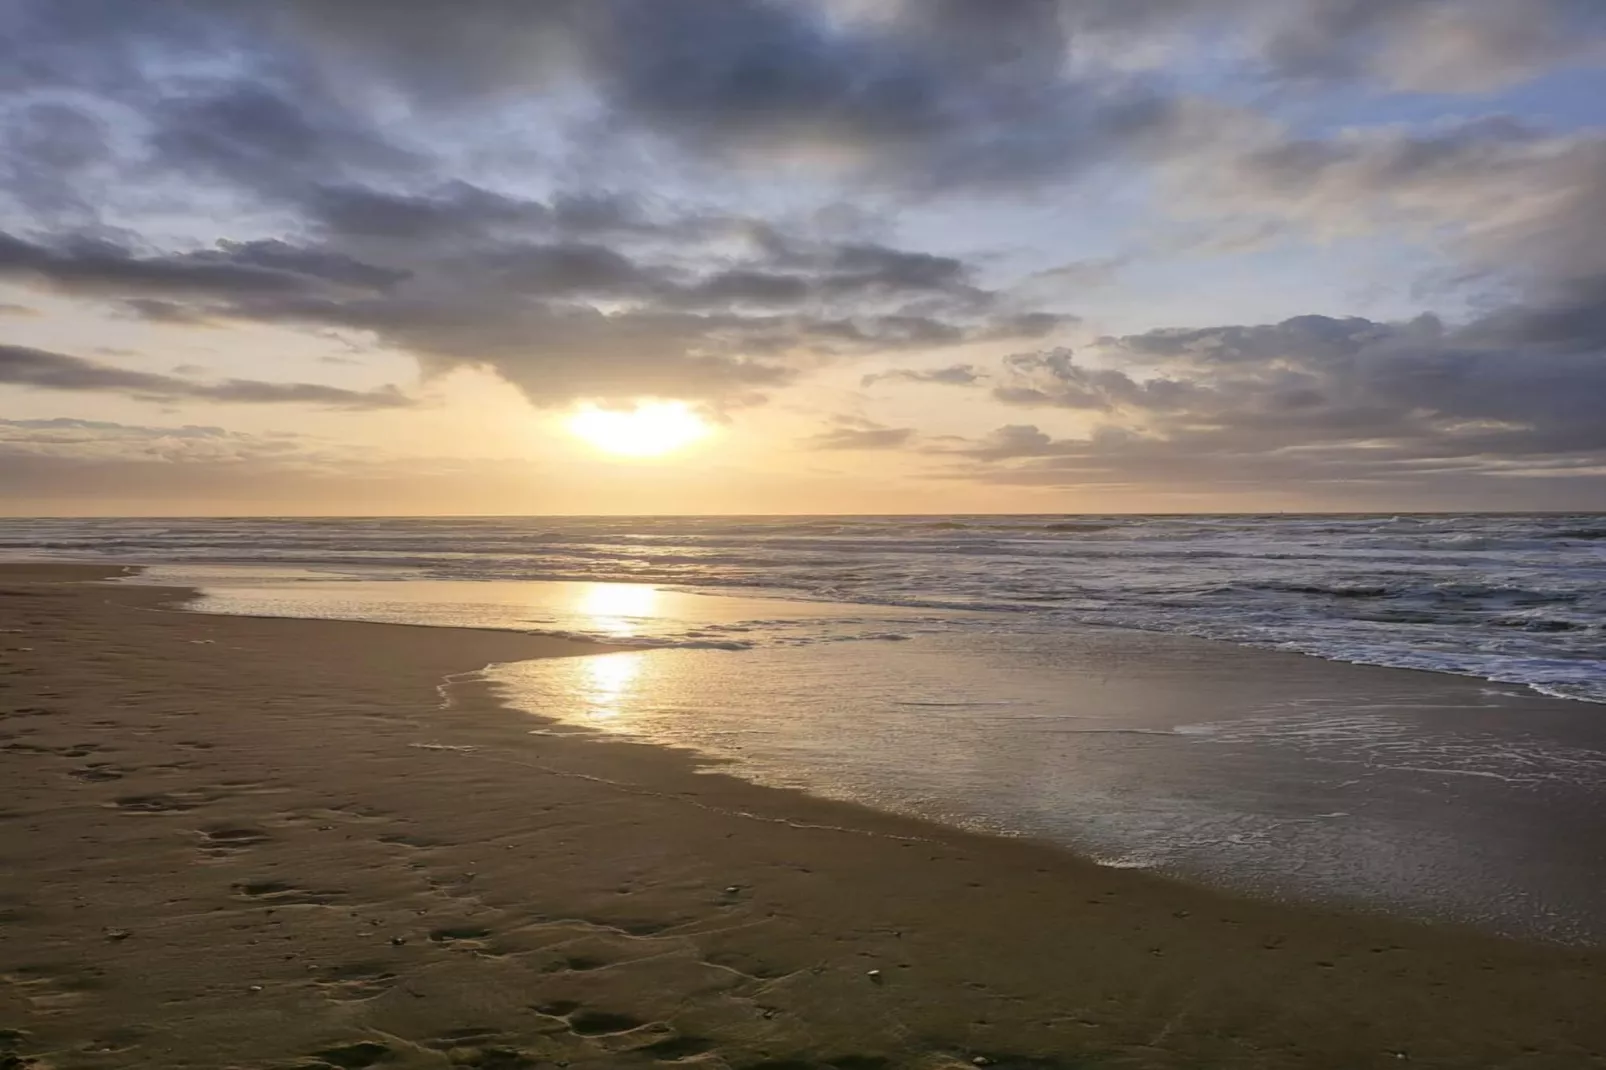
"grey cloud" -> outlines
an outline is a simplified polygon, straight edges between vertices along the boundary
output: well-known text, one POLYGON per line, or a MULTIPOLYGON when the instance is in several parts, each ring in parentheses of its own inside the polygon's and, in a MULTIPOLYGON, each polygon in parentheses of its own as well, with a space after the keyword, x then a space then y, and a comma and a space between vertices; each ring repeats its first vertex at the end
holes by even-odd
POLYGON ((865 375, 861 380, 861 386, 869 386, 879 382, 895 381, 962 386, 973 386, 984 378, 984 374, 971 364, 958 364, 936 369, 895 369, 890 371, 865 375))
POLYGON ((71 236, 52 245, 38 244, 0 232, 0 280, 41 282, 63 292, 96 296, 149 295, 156 298, 213 297, 223 298, 312 292, 325 283, 335 282, 365 288, 381 287, 399 279, 399 275, 366 265, 337 253, 296 250, 282 242, 221 242, 216 248, 188 253, 142 256, 107 239, 71 236))
POLYGON ((1002 461, 1050 456, 1063 451, 1065 447, 1035 425, 1006 425, 996 429, 981 439, 958 448, 946 447, 940 452, 949 452, 983 461, 1002 461))
POLYGON ((1606 33, 1606 13, 1592 0, 1310 0, 1290 7, 1263 41, 1267 69, 1276 76, 1298 80, 1350 78, 1369 74, 1402 89, 1455 92, 1488 90, 1521 81, 1558 64, 1599 59, 1601 35, 1606 33))
POLYGON ((1507 509, 1573 509, 1606 493, 1606 479, 1599 460, 1568 457, 1503 459, 1451 456, 1418 456, 1390 447, 1366 451, 1314 448, 1287 450, 1225 449, 1220 443, 1179 441, 1108 430, 1085 437, 1056 439, 1029 425, 1014 444, 1002 429, 967 448, 948 451, 949 463, 935 477, 1020 487, 1065 488, 1081 492, 1102 491, 1107 501, 1124 494, 1152 509, 1157 496, 1214 507, 1228 494, 1244 501, 1280 502, 1295 508, 1415 509, 1476 509, 1494 502, 1507 509))
POLYGON ((133 318, 155 323, 188 326, 192 327, 210 325, 214 322, 201 311, 186 305, 160 299, 146 298, 128 298, 119 302, 121 309, 133 318))
POLYGON ((1185 472, 1211 457, 1219 467, 1234 459, 1251 468, 1275 467, 1313 482, 1351 480, 1408 481, 1441 466, 1494 475, 1519 464, 1559 472, 1571 466, 1606 465, 1606 423, 1599 418, 1600 399, 1606 396, 1606 355, 1601 350, 1600 318, 1537 320, 1532 309, 1507 309, 1459 327, 1448 327, 1429 315, 1405 324, 1306 316, 1275 324, 1161 331, 1104 340, 1090 350, 1097 366, 1078 361, 1068 350, 1019 355, 1006 361, 1006 380, 994 393, 1005 404, 1077 411, 1096 422, 1093 439, 1053 443, 1033 428, 975 444, 965 455, 987 461, 1040 457, 1032 471, 1076 472, 1073 458, 1123 471, 1124 458, 1151 476, 1165 457, 1185 472))
MULTIPOLYGON (((979 341, 1048 339, 1071 319, 982 287, 970 262, 861 240, 802 239, 780 222, 668 209, 652 196, 657 160, 696 161, 730 176, 733 160, 777 174, 813 160, 876 188, 922 194, 1055 181, 1132 155, 1195 153, 1212 139, 1212 120, 1150 74, 1109 69, 1103 42, 1169 43, 1211 18, 1274 28, 1250 47, 1250 64, 1291 80, 1361 70, 1354 57, 1384 32, 1405 41, 1417 26, 1374 0, 938 0, 881 4, 872 19, 808 0, 474 0, 396 4, 377 0, 148 0, 15 0, 16 37, 0 45, 0 78, 22 98, 39 86, 122 111, 126 185, 151 184, 150 199, 195 194, 238 211, 238 235, 282 234, 279 240, 226 241, 199 252, 144 252, 110 226, 0 241, 0 277, 107 300, 165 321, 264 323, 368 332, 374 342, 415 353, 427 371, 490 366, 539 402, 651 393, 749 401, 826 361, 898 350, 923 353, 979 341), (486 144, 514 126, 498 106, 552 88, 577 109, 548 143, 486 144), (388 122, 404 109, 442 134, 474 130, 478 185, 460 180, 467 145, 406 139, 424 128, 388 122), (568 192, 516 194, 490 187, 494 177, 584 175, 568 192), (1324 28, 1325 42, 1296 41, 1303 13, 1324 28)), ((1434 165, 1420 149, 1296 147, 1219 169, 1286 215, 1339 213, 1353 190, 1391 190, 1433 204, 1456 175, 1492 170, 1528 182, 1556 146, 1484 131, 1434 165), (1518 164, 1492 169, 1476 154, 1495 139, 1518 164)), ((1575 227, 1535 223, 1478 239, 1580 278, 1602 244, 1575 227)), ((90 120, 54 155, 33 153, 10 184, 71 189, 113 153, 90 120)), ((1584 220, 1595 170, 1585 146, 1544 173, 1574 192, 1570 219, 1584 220)), ((1159 403, 1153 386, 1081 383, 1094 411, 1159 403)), ((1546 27, 1590 10, 1574 0, 1510 0, 1546 27)), ((1408 0, 1415 13, 1449 10, 1450 0, 1408 0)), ((1068 390, 1067 384, 1019 382, 1010 390, 1068 390)), ((1565 319, 1557 282, 1550 323, 1565 319)), ((152 210, 133 195, 119 209, 152 210)))
POLYGON ((621 248, 574 239, 488 235, 472 222, 368 249, 362 259, 329 242, 225 241, 197 253, 138 255, 105 242, 45 247, 15 239, 0 245, 0 272, 70 292, 117 300, 127 310, 164 323, 218 324, 232 320, 372 332, 381 342, 413 352, 432 371, 468 364, 490 366, 541 403, 581 396, 662 395, 750 401, 815 362, 891 350, 946 347, 990 337, 1032 338, 1050 318, 990 312, 991 294, 972 285, 961 261, 862 243, 840 245, 777 235, 754 246, 750 259, 732 261, 725 224, 667 218, 653 231, 640 219, 638 231, 677 235, 668 259, 648 246, 621 248))
POLYGON ((344 237, 424 240, 546 224, 555 214, 540 202, 518 200, 465 182, 456 182, 429 193, 399 193, 373 189, 354 184, 313 186, 303 204, 310 218, 327 233, 344 237))
POLYGON ((1122 256, 1081 259, 1072 261, 1034 273, 1016 287, 1026 292, 1061 290, 1084 291, 1110 285, 1131 258, 1122 256))
POLYGON ((387 0, 290 0, 274 5, 282 28, 299 40, 310 42, 333 69, 392 80, 423 106, 482 101, 488 95, 544 88, 554 76, 573 69, 575 49, 603 5, 591 0, 419 0, 401 5, 387 0))
POLYGON ((87 111, 61 102, 42 101, 25 104, 6 114, 0 113, 0 190, 23 211, 47 219, 78 221, 94 218, 94 210, 83 188, 110 157, 105 122, 87 111))
POLYGON ((420 172, 426 162, 380 135, 369 120, 342 107, 328 94, 313 95, 308 88, 244 82, 236 84, 225 83, 212 92, 164 99, 152 109, 155 132, 151 143, 160 164, 180 172, 205 171, 271 199, 302 195, 324 184, 367 174, 403 175, 420 172))
POLYGON ((189 254, 198 263, 226 263, 254 266, 358 288, 381 290, 391 287, 407 278, 410 271, 382 268, 332 250, 300 247, 278 239, 241 242, 222 240, 212 249, 189 254))
POLYGON ((63 391, 116 393, 143 399, 260 403, 296 403, 350 409, 394 408, 413 404, 412 400, 390 386, 376 391, 354 391, 318 384, 231 379, 211 384, 173 376, 125 369, 63 354, 21 346, 0 345, 0 384, 63 391))
POLYGON ((0 420, 0 452, 13 466, 25 458, 90 464, 137 460, 168 463, 213 463, 283 458, 300 450, 296 437, 283 435, 250 435, 204 425, 158 427, 59 417, 38 419, 0 420))
POLYGON ((98 515, 110 509, 167 515, 418 514, 435 508, 479 514, 528 492, 529 469, 527 461, 463 460, 375 456, 369 451, 333 447, 303 435, 250 434, 203 426, 160 427, 60 418, 56 419, 0 421, 0 498, 13 513, 92 510, 98 515))
POLYGON ((1596 131, 1558 135, 1509 118, 1495 117, 1466 122, 1423 134, 1391 129, 1354 134, 1335 140, 1286 140, 1248 146, 1227 145, 1177 173, 1183 195, 1201 208, 1339 232, 1385 228, 1432 237, 1449 245, 1469 268, 1492 273, 1538 294, 1606 273, 1606 141, 1596 131))
POLYGON ((819 5, 758 0, 686 0, 668 5, 647 0, 612 0, 577 39, 588 76, 608 103, 612 122, 690 147, 704 154, 809 153, 852 159, 854 170, 918 186, 1005 183, 1086 165, 1167 130, 1177 117, 1168 100, 1136 80, 1081 83, 1042 63, 1023 68, 1002 54, 968 54, 950 37, 900 33, 874 23, 833 21, 819 5))
POLYGON ((865 19, 827 0, 478 0, 384 3, 379 0, 222 0, 209 4, 154 0, 137 5, 97 0, 13 0, 17 26, 7 58, 17 88, 74 83, 160 109, 160 149, 172 163, 212 170, 248 187, 326 181, 334 173, 428 170, 428 162, 382 135, 360 109, 378 90, 428 115, 499 104, 515 96, 563 88, 599 102, 601 114, 581 132, 592 141, 631 129, 703 157, 826 157, 864 176, 924 190, 1061 178, 1119 155, 1196 142, 1198 117, 1160 80, 1109 62, 1187 40, 1218 41, 1222 58, 1281 81, 1367 76, 1415 88, 1482 88, 1595 54, 1606 22, 1597 0, 890 0, 865 19), (187 67, 191 90, 177 100, 149 67, 187 67), (239 70, 232 82, 197 59, 227 55, 239 70))
POLYGON ((586 243, 563 243, 548 245, 524 245, 493 253, 483 259, 508 289, 544 296, 567 296, 581 294, 622 297, 649 293, 655 284, 652 275, 623 254, 609 247, 586 243))
MULTIPOLYGON (((408 92, 446 94, 474 64, 432 75, 425 69, 454 48, 500 47, 490 38, 516 38, 532 24, 595 45, 595 35, 634 33, 618 21, 659 18, 627 4, 587 5, 583 20, 540 18, 530 6, 386 6, 383 19, 363 5, 222 4, 209 7, 174 4, 171 39, 152 21, 99 5, 95 16, 128 38, 94 44, 89 21, 53 28, 90 57, 117 57, 119 87, 150 123, 152 160, 128 170, 137 181, 179 177, 235 199, 244 219, 282 226, 281 239, 230 241, 192 252, 137 252, 122 236, 0 240, 0 276, 112 302, 128 312, 169 324, 263 323, 369 332, 377 343, 412 352, 430 373, 464 365, 491 367, 539 403, 653 393, 746 403, 823 361, 892 350, 935 349, 982 339, 1029 340, 1058 320, 1051 314, 995 310, 995 294, 977 286, 965 261, 861 240, 804 238, 768 221, 644 205, 626 191, 555 192, 543 198, 516 196, 455 178, 445 160, 422 157, 361 111, 370 94, 348 79, 379 71, 428 40, 408 92), (162 62, 186 70, 220 40, 239 69, 230 76, 209 60, 193 78, 169 79, 161 65, 143 71, 132 43, 149 35, 162 62), (489 37, 471 27, 475 12, 503 19, 489 37), (344 73, 319 66, 335 52, 353 59, 344 73), (343 38, 360 24, 367 40, 343 38)), ((796 17, 771 13, 794 30, 796 17)))
POLYGON ((1483 89, 1525 78, 1557 64, 1593 59, 1606 21, 1596 0, 891 0, 868 18, 847 17, 855 8, 800 0, 610 0, 516 4, 500 0, 381 6, 369 0, 333 4, 299 3, 290 41, 327 55, 337 73, 357 66, 428 107, 548 88, 559 78, 585 85, 605 100, 610 124, 640 128, 703 152, 809 149, 856 153, 865 169, 916 186, 1003 182, 1058 174, 1174 135, 1184 115, 1165 91, 1104 61, 1085 77, 1066 58, 1090 61, 1192 38, 1235 44, 1247 69, 1282 82, 1365 77, 1415 89, 1483 89))
POLYGON ((805 439, 804 443, 809 448, 819 450, 840 450, 853 451, 898 449, 910 444, 916 433, 913 428, 890 427, 857 417, 839 417, 835 419, 836 427, 805 439))

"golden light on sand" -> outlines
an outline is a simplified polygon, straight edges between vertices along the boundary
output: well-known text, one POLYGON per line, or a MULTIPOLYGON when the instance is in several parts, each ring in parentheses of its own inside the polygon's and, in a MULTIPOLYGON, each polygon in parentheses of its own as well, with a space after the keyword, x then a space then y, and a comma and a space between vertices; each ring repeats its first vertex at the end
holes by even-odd
POLYGON ((587 405, 569 419, 567 426, 570 432, 598 449, 618 455, 634 457, 656 457, 675 451, 709 435, 713 429, 684 402, 670 401, 638 402, 633 409, 610 409, 587 405))

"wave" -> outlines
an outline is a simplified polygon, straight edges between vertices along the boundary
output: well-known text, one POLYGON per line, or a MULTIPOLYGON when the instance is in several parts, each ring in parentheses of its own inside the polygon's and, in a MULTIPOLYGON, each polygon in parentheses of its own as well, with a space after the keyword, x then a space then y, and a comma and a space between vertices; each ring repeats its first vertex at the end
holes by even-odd
MULTIPOLYGON (((613 518, 460 518, 264 520, 0 520, 0 554, 65 559, 248 565, 370 577, 642 583, 701 593, 746 592, 786 600, 914 608, 951 617, 952 626, 1039 630, 1091 624, 1165 631, 1372 663, 1461 672, 1606 700, 1606 658, 1600 646, 1606 611, 1606 515, 1578 513, 1551 515, 1010 516, 613 518)), ((810 642, 865 637, 863 627, 822 623, 810 642)), ((741 636, 741 644, 806 641, 771 627, 741 636)), ((687 637, 686 641, 734 647, 730 636, 687 637)))

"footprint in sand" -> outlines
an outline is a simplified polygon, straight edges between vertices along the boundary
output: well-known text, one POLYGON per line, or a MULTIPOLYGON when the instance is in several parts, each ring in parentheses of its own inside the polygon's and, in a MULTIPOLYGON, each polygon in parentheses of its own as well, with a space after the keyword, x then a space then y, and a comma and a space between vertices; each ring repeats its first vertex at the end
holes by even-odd
POLYGON ((662 1023, 649 1023, 625 1014, 589 1008, 575 1001, 557 1000, 534 1006, 533 1010, 545 1016, 564 1020, 572 1034, 587 1037, 612 1036, 631 1032, 652 1025, 663 1028, 662 1023))
POLYGON ((796 971, 781 968, 762 960, 741 953, 716 951, 705 956, 703 961, 710 965, 732 972, 753 980, 765 981, 787 976, 796 971))
POLYGON ((710 1039, 692 1036, 671 1036, 633 1050, 662 1062, 676 1062, 693 1058, 711 1051, 716 1045, 710 1039))
POLYGON ((506 1035, 495 1029, 482 1027, 470 1027, 449 1031, 432 1040, 425 1042, 425 1046, 442 1053, 451 1066, 476 1068, 480 1070, 524 1070, 546 1064, 536 1058, 529 1052, 513 1046, 506 1035))
POLYGON ((338 1002, 360 1002, 375 998, 391 990, 397 982, 397 975, 380 965, 372 963, 352 963, 325 968, 314 976, 313 982, 326 998, 338 1002))
POLYGON ((439 846, 438 842, 422 837, 399 833, 382 835, 378 837, 378 842, 390 845, 402 846, 421 850, 439 846))
POLYGON ((275 905, 331 905, 346 894, 341 890, 307 890, 286 882, 278 881, 255 881, 251 882, 237 882, 231 886, 238 897, 275 905))
POLYGON ((175 792, 119 797, 112 805, 121 810, 131 813, 155 814, 178 813, 192 811, 210 803, 221 797, 216 794, 195 789, 175 792))
POLYGON ((542 968, 546 972, 587 972, 613 965, 613 961, 584 955, 569 955, 542 968))
POLYGON ((53 965, 29 965, 0 976, 0 981, 10 985, 36 1014, 53 1014, 70 1010, 79 1004, 91 993, 102 987, 102 982, 89 974, 76 971, 71 968, 53 965))
POLYGON ((480 926, 463 925, 437 928, 429 932, 428 939, 437 944, 471 951, 477 955, 488 957, 501 957, 507 953, 502 950, 498 950, 489 943, 487 938, 491 936, 491 930, 480 926))
POLYGON ((272 838, 265 830, 247 827, 218 827, 199 831, 199 836, 203 839, 199 849, 203 855, 212 858, 226 858, 257 845, 267 842, 272 838))
POLYGON ((68 771, 68 775, 78 780, 91 783, 106 782, 122 779, 128 771, 117 768, 107 763, 90 763, 89 765, 68 771))
POLYGON ((307 1070, 323 1070, 330 1067, 340 1070, 364 1070, 391 1059, 395 1053, 387 1046, 373 1041, 364 1041, 356 1043, 325 1049, 311 1053, 311 1057, 316 1061, 307 1065, 307 1070))

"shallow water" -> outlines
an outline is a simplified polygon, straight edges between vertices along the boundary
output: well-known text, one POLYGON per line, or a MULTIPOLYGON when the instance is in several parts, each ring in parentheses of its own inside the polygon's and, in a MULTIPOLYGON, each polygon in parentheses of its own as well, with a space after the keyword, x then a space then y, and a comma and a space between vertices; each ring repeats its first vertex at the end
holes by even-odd
POLYGON ((729 761, 738 775, 978 829, 1046 838, 1075 848, 1106 864, 1153 869, 1271 895, 1369 903, 1413 915, 1469 921, 1500 931, 1592 942, 1606 940, 1606 811, 1606 737, 1578 704, 1483 689, 1468 681, 1345 666, 1127 631, 1090 628, 1049 639, 928 636, 905 643, 859 643, 832 650, 772 649, 735 655, 718 651, 650 650, 498 667, 491 675, 510 704, 582 728, 686 746, 729 761))
POLYGON ((604 637, 618 649, 595 656, 500 665, 488 673, 509 704, 560 723, 538 722, 535 731, 594 731, 689 747, 745 777, 978 829, 1047 838, 1112 865, 1154 869, 1269 895, 1362 902, 1409 914, 1470 921, 1497 931, 1606 943, 1606 725, 1595 706, 1453 676, 1370 668, 1177 636, 1066 623, 1051 631, 1010 626, 1017 616, 691 593, 642 585, 333 578, 318 572, 184 566, 152 569, 142 581, 201 584, 203 611, 524 629, 604 637))

